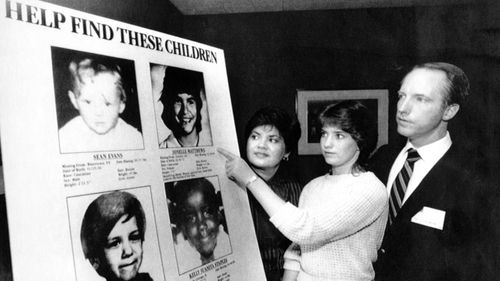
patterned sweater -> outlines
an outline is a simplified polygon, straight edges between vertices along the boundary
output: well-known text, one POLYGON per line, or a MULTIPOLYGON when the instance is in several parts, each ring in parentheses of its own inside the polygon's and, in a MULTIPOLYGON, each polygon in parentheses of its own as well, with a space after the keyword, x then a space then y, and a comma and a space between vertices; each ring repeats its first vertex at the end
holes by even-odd
MULTIPOLYGON (((283 266, 284 262, 283 255, 291 243, 273 224, 269 222, 269 217, 263 208, 253 195, 249 191, 248 196, 260 252, 263 263, 267 281, 274 281, 279 280, 283 274, 283 266)), ((288 168, 284 162, 279 167, 276 173, 267 183, 270 187, 279 197, 297 207, 302 187, 288 168)))
POLYGON ((299 271, 298 281, 355 280, 374 280, 374 272, 372 264, 377 258, 377 251, 381 244, 387 220, 388 202, 387 193, 383 185, 371 171, 359 174, 325 175, 314 179, 305 186, 300 197, 299 208, 287 202, 270 220, 281 232, 293 242, 285 254, 285 268, 299 271))

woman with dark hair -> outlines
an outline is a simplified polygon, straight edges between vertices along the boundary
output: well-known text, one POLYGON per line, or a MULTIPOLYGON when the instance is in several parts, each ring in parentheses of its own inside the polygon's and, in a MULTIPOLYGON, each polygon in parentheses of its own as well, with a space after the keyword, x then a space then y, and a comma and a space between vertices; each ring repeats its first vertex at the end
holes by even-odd
POLYGON ((239 185, 248 188, 270 216, 270 221, 288 238, 293 242, 285 254, 285 272, 282 281, 297 280, 301 281, 316 280, 374 280, 374 272, 372 264, 377 259, 377 251, 381 244, 387 220, 388 203, 387 194, 384 186, 374 174, 364 169, 365 161, 364 157, 374 148, 374 140, 377 134, 371 133, 375 126, 368 116, 368 109, 358 101, 345 101, 329 106, 319 115, 322 128, 320 144, 325 162, 332 167, 329 173, 312 180, 303 188, 298 208, 283 200, 240 158, 223 149, 218 150, 226 159, 226 174, 239 185))
MULTIPOLYGON (((246 147, 246 155, 249 165, 261 179, 265 181, 272 190, 282 199, 297 205, 302 187, 286 164, 291 153, 296 150, 298 140, 300 136, 300 125, 295 117, 290 116, 287 112, 277 107, 270 106, 258 110, 247 123, 245 131, 246 147)), ((279 281, 283 275, 284 253, 291 243, 269 220, 269 216, 255 198, 249 192, 249 200, 256 234, 267 281, 279 281)))
POLYGON ((168 66, 165 71, 162 94, 159 100, 164 104, 164 109, 161 117, 165 124, 172 132, 170 136, 160 143, 160 148, 183 147, 192 147, 200 145, 200 133, 202 129, 201 116, 202 101, 201 96, 204 87, 203 74, 200 72, 168 66))
POLYGON ((115 191, 110 193, 102 194, 91 203, 84 214, 80 233, 83 252, 85 257, 91 264, 98 274, 103 277, 108 281, 153 281, 148 273, 138 273, 143 257, 143 246, 146 223, 144 212, 141 204, 135 196, 127 192, 119 191, 115 191))

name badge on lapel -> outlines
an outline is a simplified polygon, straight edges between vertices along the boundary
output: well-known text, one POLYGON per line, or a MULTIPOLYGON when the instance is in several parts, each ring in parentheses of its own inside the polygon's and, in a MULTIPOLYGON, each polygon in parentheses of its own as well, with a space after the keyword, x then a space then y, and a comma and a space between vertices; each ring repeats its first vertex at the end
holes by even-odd
POLYGON ((443 230, 443 228, 446 212, 441 210, 435 209, 430 207, 426 207, 424 206, 422 210, 421 210, 416 214, 412 217, 411 222, 441 230, 443 230))

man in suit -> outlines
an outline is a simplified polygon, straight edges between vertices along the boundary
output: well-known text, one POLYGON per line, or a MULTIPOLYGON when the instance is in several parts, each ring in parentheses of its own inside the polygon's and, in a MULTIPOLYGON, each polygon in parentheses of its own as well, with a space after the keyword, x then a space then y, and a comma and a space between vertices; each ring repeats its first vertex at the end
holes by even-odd
POLYGON ((397 113, 396 117, 398 133, 407 138, 406 146, 402 147, 382 147, 372 158, 371 166, 374 173, 386 184, 390 198, 390 216, 383 242, 375 268, 377 280, 419 281, 460 280, 488 280, 491 268, 487 263, 487 259, 482 243, 486 230, 483 224, 482 191, 478 180, 470 173, 465 170, 467 159, 460 159, 457 146, 453 144, 447 128, 448 124, 458 112, 469 92, 468 78, 461 69, 451 64, 438 62, 417 65, 405 76, 398 94, 397 113))

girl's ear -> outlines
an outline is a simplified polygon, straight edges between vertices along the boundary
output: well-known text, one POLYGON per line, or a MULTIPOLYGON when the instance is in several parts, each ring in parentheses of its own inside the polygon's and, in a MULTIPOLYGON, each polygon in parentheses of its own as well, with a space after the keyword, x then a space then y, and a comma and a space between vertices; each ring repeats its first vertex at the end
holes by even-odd
POLYGON ((68 97, 69 97, 72 104, 76 110, 79 110, 79 108, 78 104, 76 100, 77 100, 77 98, 74 92, 70 90, 68 92, 68 97))
POLYGON ((91 264, 95 271, 96 270, 98 272, 100 266, 100 262, 99 259, 94 257, 95 258, 90 258, 89 260, 91 264))
POLYGON ((220 223, 221 222, 224 220, 224 215, 223 210, 217 210, 217 217, 220 223))
POLYGON ((119 114, 123 113, 124 110, 126 106, 124 102, 122 100, 120 103, 119 114))
POLYGON ((223 226, 223 230, 227 233, 229 233, 227 227, 227 223, 225 219, 224 211, 223 209, 218 212, 219 220, 219 224, 223 226))

